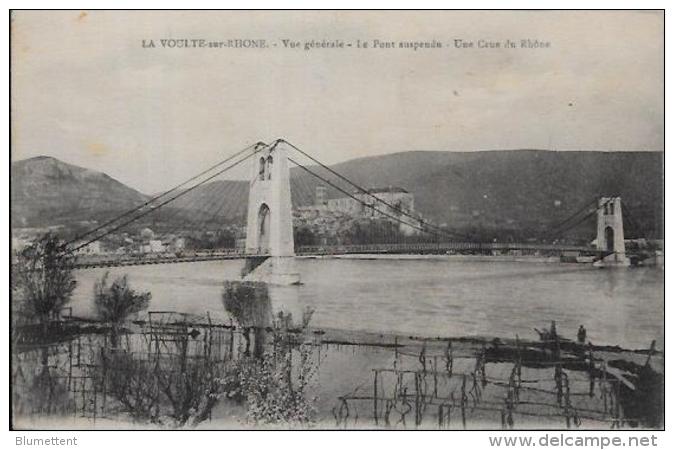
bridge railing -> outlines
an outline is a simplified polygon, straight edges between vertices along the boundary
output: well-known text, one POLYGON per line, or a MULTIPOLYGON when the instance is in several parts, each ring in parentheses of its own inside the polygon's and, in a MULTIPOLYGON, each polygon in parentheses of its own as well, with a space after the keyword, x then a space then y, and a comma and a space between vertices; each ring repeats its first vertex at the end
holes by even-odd
POLYGON ((110 254, 90 255, 83 255, 79 256, 76 265, 80 267, 137 265, 163 263, 163 262, 200 261, 217 259, 238 258, 250 255, 245 249, 239 248, 226 248, 222 249, 171 252, 153 253, 142 253, 119 255, 110 254))
MULTIPOLYGON (((517 250, 527 252, 556 253, 567 252, 590 253, 596 254, 597 250, 591 247, 558 244, 513 243, 439 242, 441 243, 407 243, 385 244, 337 245, 309 246, 299 246, 295 252, 299 255, 328 255, 351 254, 418 253, 482 252, 507 251, 517 250)), ((241 258, 249 256, 266 256, 268 251, 252 252, 242 248, 221 248, 223 249, 181 251, 176 253, 157 253, 122 255, 91 255, 78 257, 77 267, 97 267, 154 264, 160 264, 172 262, 186 262, 241 258)))
POLYGON ((462 242, 446 242, 442 243, 420 243, 386 244, 340 245, 308 246, 299 246, 296 254, 338 254, 371 253, 408 252, 443 251, 472 251, 476 250, 483 251, 514 250, 547 251, 567 251, 588 252, 595 251, 593 247, 557 244, 515 243, 484 243, 462 242))

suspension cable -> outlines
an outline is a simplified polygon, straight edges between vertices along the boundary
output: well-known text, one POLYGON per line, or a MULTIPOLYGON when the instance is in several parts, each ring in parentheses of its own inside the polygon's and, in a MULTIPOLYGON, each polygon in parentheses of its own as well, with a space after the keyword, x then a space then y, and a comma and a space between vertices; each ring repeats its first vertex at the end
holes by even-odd
MULTIPOLYGON (((205 186, 203 190, 197 195, 190 202, 190 207, 186 207, 177 205, 176 209, 182 209, 187 211, 189 216, 184 222, 182 220, 169 228, 164 234, 173 235, 181 229, 185 229, 187 225, 192 228, 197 224, 203 225, 214 218, 219 212, 222 206, 210 218, 208 217, 213 207, 218 206, 220 198, 228 199, 224 194, 232 188, 227 185, 217 185, 213 182, 205 186), (191 208, 191 204, 199 197, 204 197, 206 200, 206 204, 200 207, 195 206, 194 210, 191 208)), ((175 217, 174 214, 171 218, 175 217)))
POLYGON ((129 224, 175 200, 192 191, 205 183, 218 176, 235 167, 244 161, 250 158, 259 152, 259 149, 250 154, 229 165, 191 187, 180 192, 175 196, 170 198, 148 210, 112 228, 101 235, 87 241, 76 247, 67 250, 64 255, 72 254, 74 252, 92 243, 101 239, 115 231, 129 224))
MULTIPOLYGON (((564 225, 573 219, 580 214, 587 211, 587 208, 591 205, 596 202, 597 198, 593 198, 585 204, 574 213, 562 221, 551 227, 550 228, 548 234, 552 233, 556 230, 561 228, 564 225)), ((595 212, 597 211, 593 211, 593 213, 595 212)))
MULTIPOLYGON (((593 216, 596 212, 600 210, 607 204, 617 197, 610 197, 603 202, 595 209, 579 219, 575 222, 561 230, 553 230, 555 233, 555 235, 559 235, 560 237, 569 230, 575 227, 586 220, 593 216)), ((545 237, 547 238, 552 236, 552 233, 548 233, 545 237)))
POLYGON ((355 200, 365 206, 369 208, 393 219, 400 223, 411 227, 421 231, 428 234, 434 234, 429 231, 421 227, 411 224, 400 219, 400 218, 379 209, 373 205, 364 202, 356 197, 352 194, 317 174, 313 171, 293 160, 292 158, 288 157, 288 160, 309 173, 351 198, 355 200))
POLYGON ((225 159, 215 164, 169 190, 153 197, 142 204, 129 210, 118 216, 82 234, 75 237, 64 244, 64 248, 75 242, 80 241, 86 237, 114 223, 121 219, 141 210, 150 204, 172 193, 198 178, 228 162, 249 150, 255 148, 262 146, 266 146, 266 144, 262 142, 258 142, 244 148, 225 159))
POLYGON ((297 151, 324 169, 328 171, 370 197, 394 210, 402 215, 409 217, 430 228, 434 228, 451 237, 459 237, 466 238, 466 235, 460 234, 461 233, 450 232, 425 221, 420 217, 412 215, 390 203, 373 194, 366 189, 355 183, 308 154, 293 144, 283 140, 279 140, 284 142, 297 151))
POLYGON ((627 220, 633 228, 636 228, 636 231, 644 238, 646 238, 646 234, 641 226, 638 222, 633 216, 630 212, 625 203, 626 202, 621 202, 621 207, 627 220))

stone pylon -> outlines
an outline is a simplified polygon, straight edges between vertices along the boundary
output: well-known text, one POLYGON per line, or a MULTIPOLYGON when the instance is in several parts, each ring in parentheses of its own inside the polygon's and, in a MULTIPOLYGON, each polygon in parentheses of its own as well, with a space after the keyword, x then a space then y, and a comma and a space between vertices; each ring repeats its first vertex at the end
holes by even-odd
POLYGON ((601 260, 602 264, 615 265, 629 265, 629 261, 626 255, 621 202, 621 197, 603 197, 599 199, 597 215, 597 237, 596 241, 597 249, 603 252, 610 253, 601 260))
POLYGON ((295 267, 295 260, 290 183, 287 154, 290 147, 284 140, 278 140, 270 145, 257 146, 250 178, 247 224, 246 253, 253 256, 246 266, 250 269, 243 279, 252 281, 263 281, 273 284, 299 284, 299 276, 295 267))

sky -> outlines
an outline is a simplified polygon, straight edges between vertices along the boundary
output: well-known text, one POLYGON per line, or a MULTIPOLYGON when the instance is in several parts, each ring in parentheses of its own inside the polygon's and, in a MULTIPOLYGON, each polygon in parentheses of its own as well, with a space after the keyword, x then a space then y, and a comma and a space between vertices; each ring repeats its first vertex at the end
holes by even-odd
POLYGON ((328 164, 360 157, 413 150, 468 151, 530 148, 559 150, 658 151, 664 150, 663 49, 664 18, 661 12, 560 11, 290 12, 14 11, 11 24, 12 161, 42 155, 103 172, 147 194, 165 190, 252 143, 284 138, 328 164), (267 49, 161 48, 161 38, 220 40, 233 39, 266 39, 267 49), (283 41, 340 40, 353 46, 341 49, 284 48, 283 41), (442 49, 372 48, 373 40, 395 43, 439 41, 442 49), (517 43, 518 48, 477 48, 478 40, 517 43), (549 48, 520 48, 522 38, 550 42, 549 48), (474 42, 474 48, 454 48, 455 39, 474 42), (357 40, 370 43, 369 49, 357 48, 357 40))

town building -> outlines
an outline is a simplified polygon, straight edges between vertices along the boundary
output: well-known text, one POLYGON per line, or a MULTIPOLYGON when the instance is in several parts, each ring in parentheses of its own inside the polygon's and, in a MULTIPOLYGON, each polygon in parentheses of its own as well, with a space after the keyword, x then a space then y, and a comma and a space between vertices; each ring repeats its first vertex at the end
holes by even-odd
POLYGON ((140 248, 140 253, 161 253, 165 251, 165 247, 161 240, 155 239, 151 239, 141 243, 140 248))
POLYGON ((327 198, 327 189, 323 186, 317 186, 314 204, 295 208, 294 215, 296 222, 301 225, 313 225, 322 235, 326 232, 330 234, 341 228, 347 222, 360 219, 380 219, 398 222, 400 231, 407 235, 417 234, 423 223, 421 215, 414 210, 414 195, 402 188, 393 186, 370 189, 366 192, 358 191, 349 196, 334 198, 327 198))

